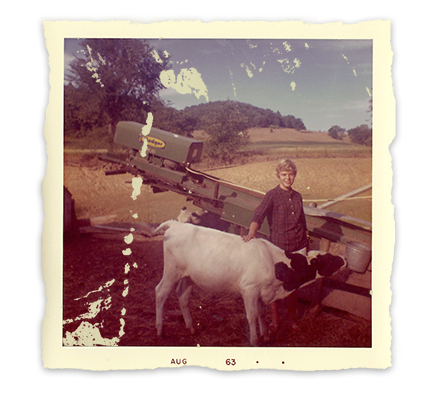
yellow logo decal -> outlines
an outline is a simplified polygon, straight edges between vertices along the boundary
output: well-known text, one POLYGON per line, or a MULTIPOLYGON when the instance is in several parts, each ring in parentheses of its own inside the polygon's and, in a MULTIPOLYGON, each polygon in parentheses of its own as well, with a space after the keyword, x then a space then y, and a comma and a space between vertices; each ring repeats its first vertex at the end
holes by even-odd
POLYGON ((155 148, 164 149, 166 145, 167 144, 163 141, 159 139, 149 136, 144 137, 144 136, 141 135, 140 137, 140 141, 144 143, 144 139, 147 139, 147 142, 148 146, 155 147, 155 148))

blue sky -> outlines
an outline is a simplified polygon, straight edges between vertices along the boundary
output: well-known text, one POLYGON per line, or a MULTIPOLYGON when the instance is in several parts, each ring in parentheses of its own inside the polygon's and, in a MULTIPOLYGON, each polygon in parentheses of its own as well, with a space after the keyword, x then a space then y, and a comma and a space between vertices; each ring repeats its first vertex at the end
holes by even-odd
MULTIPOLYGON (((178 109, 207 102, 230 99, 279 112, 283 115, 293 115, 302 119, 307 129, 327 131, 332 125, 338 125, 346 129, 370 123, 370 114, 366 112, 369 106, 368 101, 372 92, 372 40, 297 40, 283 39, 271 40, 187 39, 165 39, 149 41, 161 53, 168 53, 176 76, 182 71, 195 69, 200 75, 207 93, 207 98, 203 95, 198 98, 193 93, 181 94, 173 88, 164 89, 160 94, 163 99, 172 101, 172 106, 178 109)), ((65 51, 65 64, 80 48, 77 40, 67 40, 65 51)))

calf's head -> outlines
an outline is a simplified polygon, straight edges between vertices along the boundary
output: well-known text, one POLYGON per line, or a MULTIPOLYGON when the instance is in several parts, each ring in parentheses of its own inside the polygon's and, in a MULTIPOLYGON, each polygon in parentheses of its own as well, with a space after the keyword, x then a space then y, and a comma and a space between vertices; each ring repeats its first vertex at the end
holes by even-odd
POLYGON ((324 277, 329 277, 332 275, 346 264, 345 260, 341 256, 336 256, 326 253, 327 254, 317 255, 315 259, 311 260, 311 264, 313 260, 317 260, 315 262, 318 268, 317 269, 318 274, 324 277))
POLYGON ((290 267, 286 263, 280 262, 275 265, 275 275, 278 280, 282 281, 284 289, 287 291, 291 291, 298 288, 304 284, 315 279, 317 272, 320 276, 329 277, 346 264, 344 259, 341 257, 328 254, 318 255, 308 263, 307 258, 301 254, 285 252, 286 257, 290 260, 290 267))
POLYGON ((285 262, 280 262, 275 265, 275 275, 277 279, 283 282, 283 286, 286 291, 291 291, 299 287, 305 283, 309 281, 314 280, 316 275, 316 269, 312 266, 308 265, 307 259, 303 255, 297 254, 293 254, 287 253, 287 256, 290 260, 290 268, 285 262))

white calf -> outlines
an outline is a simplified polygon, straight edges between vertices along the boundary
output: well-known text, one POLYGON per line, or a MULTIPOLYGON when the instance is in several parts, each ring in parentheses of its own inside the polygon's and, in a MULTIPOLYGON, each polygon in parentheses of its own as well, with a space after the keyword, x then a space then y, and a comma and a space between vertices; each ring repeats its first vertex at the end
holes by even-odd
POLYGON ((189 224, 185 224, 174 221, 168 221, 161 224, 153 233, 156 234, 165 230, 164 243, 164 267, 162 279, 155 289, 156 295, 156 325, 158 337, 163 334, 163 309, 165 301, 175 286, 186 327, 194 334, 194 330, 189 307, 189 300, 193 283, 208 292, 225 292, 240 293, 243 298, 250 331, 250 345, 257 345, 258 341, 257 326, 258 321, 261 336, 266 336, 267 331, 263 314, 264 310, 263 305, 288 296, 293 290, 284 288, 285 283, 275 277, 275 264, 287 271, 295 272, 290 268, 291 262, 283 251, 268 241, 261 239, 255 239, 245 244, 240 236, 189 224))

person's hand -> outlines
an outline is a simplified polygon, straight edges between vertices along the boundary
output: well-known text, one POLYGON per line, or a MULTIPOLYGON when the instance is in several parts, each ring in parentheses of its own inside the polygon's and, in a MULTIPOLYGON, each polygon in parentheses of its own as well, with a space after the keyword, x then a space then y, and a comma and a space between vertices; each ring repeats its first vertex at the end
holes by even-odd
POLYGON ((243 241, 246 242, 250 241, 250 240, 255 238, 255 234, 258 230, 259 228, 259 224, 255 222, 251 222, 248 232, 249 233, 245 236, 242 236, 243 241))
POLYGON ((248 235, 242 237, 243 241, 246 242, 250 241, 250 240, 255 238, 255 235, 249 233, 248 235))

